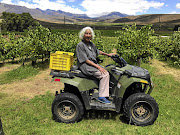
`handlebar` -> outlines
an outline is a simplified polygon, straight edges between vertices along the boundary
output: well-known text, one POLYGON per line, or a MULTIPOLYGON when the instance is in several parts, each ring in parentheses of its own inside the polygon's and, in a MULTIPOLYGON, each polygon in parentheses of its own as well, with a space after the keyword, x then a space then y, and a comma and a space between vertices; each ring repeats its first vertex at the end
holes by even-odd
POLYGON ((116 54, 117 55, 112 55, 111 57, 115 62, 119 64, 120 67, 122 67, 126 65, 127 64, 128 64, 122 57, 118 57, 120 56, 116 54))
POLYGON ((114 58, 119 58, 119 55, 116 54, 111 56, 112 60, 114 58))

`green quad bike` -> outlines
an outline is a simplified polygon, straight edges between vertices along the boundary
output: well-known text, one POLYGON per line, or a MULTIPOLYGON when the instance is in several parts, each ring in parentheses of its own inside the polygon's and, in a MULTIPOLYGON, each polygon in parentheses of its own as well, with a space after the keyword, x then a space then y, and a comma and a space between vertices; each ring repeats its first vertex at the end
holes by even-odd
POLYGON ((111 57, 116 63, 115 65, 111 64, 105 67, 108 72, 109 72, 110 76, 110 80, 109 84, 110 86, 109 93, 110 95, 109 100, 111 100, 111 104, 107 104, 101 103, 97 100, 98 94, 98 85, 99 81, 95 78, 84 75, 75 65, 70 71, 61 71, 51 70, 50 76, 52 74, 52 81, 60 81, 64 83, 64 89, 59 91, 61 92, 56 91, 56 96, 52 104, 52 113, 55 120, 60 122, 69 123, 79 122, 82 118, 85 110, 91 110, 89 109, 100 110, 107 110, 114 111, 118 113, 123 112, 130 124, 134 124, 138 126, 145 126, 153 124, 156 119, 157 119, 159 112, 158 104, 156 102, 154 98, 149 95, 153 89, 153 85, 150 76, 149 72, 145 69, 138 67, 130 65, 122 58, 117 55, 111 57))

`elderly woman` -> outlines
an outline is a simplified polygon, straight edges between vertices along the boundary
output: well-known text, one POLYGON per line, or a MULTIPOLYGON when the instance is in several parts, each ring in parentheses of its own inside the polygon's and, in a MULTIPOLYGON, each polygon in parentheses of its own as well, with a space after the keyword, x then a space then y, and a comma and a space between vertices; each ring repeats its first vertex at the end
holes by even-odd
POLYGON ((99 87, 99 94, 98 101, 100 101, 102 103, 110 104, 110 101, 105 98, 108 97, 109 97, 109 74, 107 70, 106 70, 101 66, 97 64, 97 62, 96 58, 99 54, 102 55, 111 56, 114 54, 112 53, 108 54, 97 49, 96 46, 90 41, 95 37, 94 32, 91 27, 85 27, 80 31, 79 36, 82 41, 77 45, 76 50, 77 60, 77 64, 81 71, 85 74, 89 76, 93 76, 99 79, 100 80, 99 87))

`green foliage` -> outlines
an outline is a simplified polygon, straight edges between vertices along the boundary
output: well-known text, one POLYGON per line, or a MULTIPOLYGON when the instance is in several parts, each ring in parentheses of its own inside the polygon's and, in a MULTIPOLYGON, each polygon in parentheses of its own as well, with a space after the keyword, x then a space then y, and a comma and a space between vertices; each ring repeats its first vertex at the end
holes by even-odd
MULTIPOLYGON (((1 60, 10 59, 14 60, 16 58, 20 58, 21 62, 23 62, 23 63, 28 59, 29 59, 34 63, 41 57, 42 59, 48 55, 51 53, 49 52, 62 51, 71 52, 75 53, 76 47, 76 46, 80 41, 80 40, 77 33, 72 33, 68 32, 64 33, 52 33, 49 29, 40 25, 35 27, 30 27, 25 36, 15 37, 17 36, 13 33, 8 33, 7 38, 3 38, 3 36, 0 37, 0 46, 1 54, 0 56, 1 60)), ((102 37, 100 32, 97 32, 95 38, 93 42, 97 45, 98 49, 102 50, 103 51, 110 49, 102 45, 102 37)))
POLYGON ((93 42, 99 50, 104 51, 105 49, 103 45, 102 47, 102 41, 103 43, 102 38, 102 36, 100 31, 96 31, 95 36, 95 40, 94 38, 93 42))
MULTIPOLYGON (((116 37, 106 37, 102 36, 102 31, 96 30, 95 34, 96 34, 95 38, 93 42, 99 50, 109 53, 113 50, 117 50, 118 55, 119 54, 130 63, 135 63, 139 57, 141 59, 144 61, 148 61, 150 58, 159 56, 166 60, 170 60, 173 61, 174 65, 180 66, 180 55, 179 57, 180 51, 180 33, 176 32, 168 38, 163 38, 159 36, 153 36, 153 31, 150 26, 143 26, 139 30, 135 24, 131 26, 126 26, 123 28, 124 30, 116 32, 116 37)), ((76 46, 80 41, 78 37, 78 32, 73 30, 72 32, 68 31, 69 32, 52 32, 48 29, 40 25, 35 27, 30 27, 24 36, 23 35, 19 36, 14 34, 13 32, 9 33, 5 36, 0 35, 0 60, 3 61, 7 59, 11 59, 13 60, 16 58, 20 59, 23 64, 29 58, 32 62, 36 62, 40 58, 44 58, 49 56, 50 52, 60 51, 73 52, 75 53, 76 46)))
POLYGON ((180 33, 178 32, 174 32, 174 34, 172 34, 172 36, 164 38, 161 37, 157 37, 155 41, 154 39, 155 46, 155 50, 157 50, 157 53, 158 51, 160 57, 167 61, 169 60, 173 61, 173 64, 179 66, 180 68, 180 33))
POLYGON ((155 46, 155 50, 158 51, 159 55, 166 60, 168 60, 166 59, 172 55, 173 48, 172 47, 172 40, 169 39, 171 38, 166 38, 156 37, 156 40, 154 40, 155 46))
POLYGON ((128 25, 123 28, 124 30, 125 31, 120 31, 116 33, 119 34, 118 39, 118 43, 116 47, 117 51, 117 53, 121 55, 130 63, 136 63, 134 62, 138 60, 136 59, 141 59, 144 61, 148 61, 150 57, 151 58, 159 56, 165 60, 172 60, 174 63, 174 65, 180 66, 180 33, 178 32, 176 32, 167 38, 162 37, 158 36, 153 36, 154 31, 152 30, 150 25, 144 26, 139 29, 137 29, 136 25, 128 26, 128 25))
POLYGON ((3 62, 6 58, 7 51, 6 47, 6 43, 7 43, 6 39, 0 34, 0 60, 2 61, 3 59, 3 62))
POLYGON ((180 32, 176 32, 172 35, 173 47, 173 55, 175 59, 176 57, 176 61, 174 63, 178 65, 180 68, 180 32))
POLYGON ((27 53, 26 56, 30 57, 32 61, 36 61, 37 60, 39 55, 44 55, 48 51, 50 42, 51 33, 48 28, 42 27, 43 26, 38 26, 34 29, 31 27, 30 27, 26 38, 23 39, 25 39, 24 44, 27 40, 28 41, 25 46, 29 47, 28 48, 28 51, 24 51, 27 53))
POLYGON ((58 49, 52 48, 52 50, 50 50, 54 52, 58 50, 62 51, 71 52, 75 53, 76 46, 80 40, 79 39, 77 34, 72 34, 68 32, 66 32, 66 33, 58 35, 52 35, 56 37, 55 41, 56 40, 57 40, 56 43, 54 42, 52 43, 55 43, 55 46, 59 48, 56 48, 58 49))
POLYGON ((3 20, 1 25, 2 29, 2 30, 11 31, 17 31, 21 32, 28 28, 30 26, 35 26, 39 25, 39 23, 33 19, 31 15, 29 13, 25 13, 19 14, 13 13, 3 12, 2 14, 2 18, 3 20))
POLYGON ((8 33, 6 45, 6 49, 7 53, 6 55, 6 59, 10 59, 15 60, 13 59, 19 56, 18 53, 18 46, 19 48, 18 42, 15 37, 15 34, 13 33, 8 33))
POLYGON ((125 30, 121 31, 118 31, 117 34, 119 34, 118 39, 118 43, 116 47, 117 51, 118 54, 122 54, 122 56, 132 62, 135 62, 138 58, 142 58, 144 60, 148 60, 149 57, 152 57, 153 52, 152 47, 153 49, 151 42, 151 37, 154 31, 152 30, 150 25, 144 26, 139 29, 137 29, 136 23, 135 25, 129 26, 128 25, 123 28, 125 30))

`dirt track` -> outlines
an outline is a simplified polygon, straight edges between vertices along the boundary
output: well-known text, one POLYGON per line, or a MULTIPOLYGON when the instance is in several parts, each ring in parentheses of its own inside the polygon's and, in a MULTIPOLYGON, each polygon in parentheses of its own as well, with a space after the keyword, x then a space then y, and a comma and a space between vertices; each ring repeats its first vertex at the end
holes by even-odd
POLYGON ((170 67, 169 68, 167 64, 162 62, 155 59, 154 59, 150 62, 152 62, 152 66, 157 68, 158 70, 157 74, 169 74, 173 76, 174 76, 174 78, 178 81, 180 81, 180 70, 175 68, 170 67))
POLYGON ((34 96, 46 93, 48 91, 52 92, 50 93, 55 93, 56 90, 61 90, 59 89, 63 87, 63 84, 58 82, 51 82, 51 76, 49 75, 50 71, 50 69, 49 69, 42 71, 37 75, 33 77, 31 77, 27 79, 22 80, 14 82, 13 83, 0 85, 0 92, 6 93, 13 94, 19 97, 33 98, 34 96))
MULTIPOLYGON (((6 84, 0 85, 0 92, 12 94, 16 95, 18 97, 25 97, 28 99, 33 98, 34 96, 46 93, 48 91, 52 92, 50 93, 55 93, 56 90, 61 90, 59 89, 63 87, 63 84, 58 82, 51 82, 51 76, 49 75, 50 71, 50 69, 49 69, 42 71, 37 75, 33 77, 19 81, 14 82, 10 84, 6 84)), ((173 68, 168 67, 166 64, 157 60, 152 60, 152 66, 156 67, 158 69, 158 73, 156 74, 169 74, 173 75, 176 79, 176 80, 180 81, 180 70, 173 68)), ((9 66, 1 67, 0 70, 0 74, 6 71, 8 71, 18 67, 18 65, 14 65, 10 67, 9 66)))

